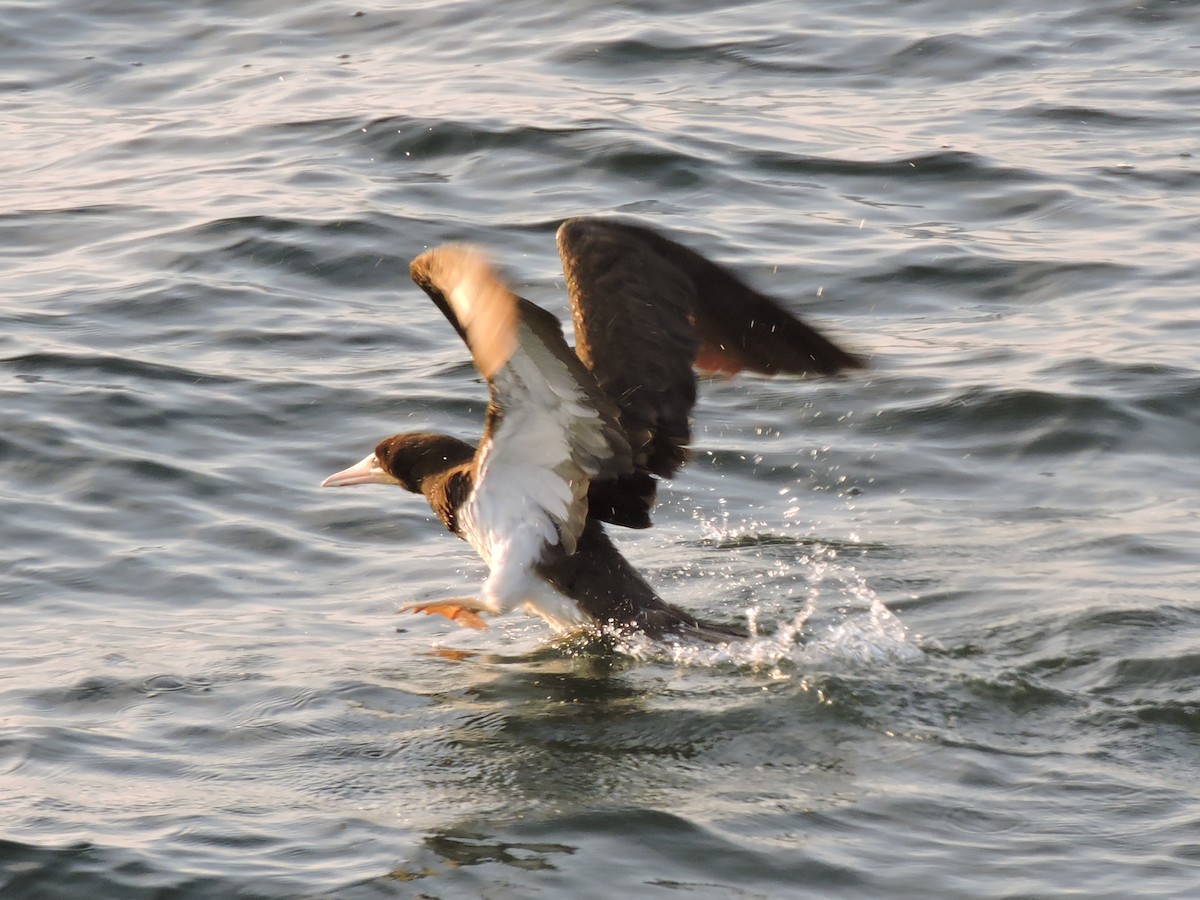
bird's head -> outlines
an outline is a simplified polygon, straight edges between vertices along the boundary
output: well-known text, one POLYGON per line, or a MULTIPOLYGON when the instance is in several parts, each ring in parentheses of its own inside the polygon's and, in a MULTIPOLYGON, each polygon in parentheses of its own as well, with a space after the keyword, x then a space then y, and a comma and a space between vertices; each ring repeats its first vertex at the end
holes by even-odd
POLYGON ((396 434, 381 441, 372 453, 355 465, 329 476, 321 483, 321 487, 346 486, 365 484, 395 484, 415 493, 420 493, 425 479, 472 460, 476 449, 461 440, 445 435, 429 433, 396 434))

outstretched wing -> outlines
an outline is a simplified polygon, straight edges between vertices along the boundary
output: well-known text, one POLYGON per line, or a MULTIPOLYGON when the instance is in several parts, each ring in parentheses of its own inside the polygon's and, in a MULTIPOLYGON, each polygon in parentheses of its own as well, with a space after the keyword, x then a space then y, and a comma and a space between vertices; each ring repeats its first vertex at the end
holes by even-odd
POLYGON ((578 354, 607 394, 617 402, 638 470, 669 478, 686 462, 690 431, 689 417, 697 395, 694 368, 731 373, 746 370, 762 373, 827 374, 862 366, 863 362, 787 311, 778 301, 754 290, 723 267, 650 229, 610 219, 568 219, 556 235, 571 298, 578 354))
MULTIPOLYGON (((616 409, 599 388, 593 376, 566 344, 557 318, 511 293, 497 276, 481 250, 465 245, 446 245, 421 254, 411 265, 412 278, 435 302, 466 342, 476 365, 489 383, 491 396, 484 436, 475 460, 474 488, 465 510, 481 543, 477 545, 495 575, 501 552, 521 557, 537 556, 545 546, 559 543, 571 554, 588 516, 588 486, 593 479, 617 477, 632 470, 631 452, 616 409)), ((505 565, 518 566, 529 559, 506 558, 505 565)))

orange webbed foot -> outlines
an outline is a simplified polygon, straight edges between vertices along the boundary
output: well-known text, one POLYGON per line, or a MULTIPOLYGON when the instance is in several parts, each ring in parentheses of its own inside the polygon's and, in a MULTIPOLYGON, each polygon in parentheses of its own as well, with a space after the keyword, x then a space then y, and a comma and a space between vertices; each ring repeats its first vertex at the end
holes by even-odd
POLYGON ((400 612, 423 612, 429 615, 441 615, 460 625, 482 631, 488 627, 486 622, 467 604, 471 601, 465 598, 461 600, 447 600, 406 604, 400 608, 400 612))

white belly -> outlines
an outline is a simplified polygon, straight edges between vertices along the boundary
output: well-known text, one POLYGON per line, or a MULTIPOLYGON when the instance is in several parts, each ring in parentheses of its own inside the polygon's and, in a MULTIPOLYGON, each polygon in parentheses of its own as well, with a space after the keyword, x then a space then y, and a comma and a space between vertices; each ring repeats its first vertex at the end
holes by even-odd
POLYGON ((519 607, 546 620, 557 632, 568 632, 592 623, 591 617, 581 610, 576 602, 558 591, 538 576, 533 567, 540 560, 548 545, 543 523, 535 519, 511 516, 499 527, 481 527, 476 518, 474 504, 467 502, 462 511, 463 534, 489 567, 489 575, 480 589, 479 605, 495 616, 502 615, 519 607))
POLYGON ((556 631, 562 633, 574 631, 594 623, 592 618, 583 611, 576 602, 558 591, 541 579, 534 576, 535 588, 521 605, 527 612, 541 617, 556 631))

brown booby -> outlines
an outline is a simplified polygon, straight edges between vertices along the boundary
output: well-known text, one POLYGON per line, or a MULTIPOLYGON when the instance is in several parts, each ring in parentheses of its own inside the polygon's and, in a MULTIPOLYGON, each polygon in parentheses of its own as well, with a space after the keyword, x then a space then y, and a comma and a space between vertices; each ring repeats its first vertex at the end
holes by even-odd
POLYGON ((500 615, 522 606, 560 631, 605 624, 658 637, 674 633, 721 641, 746 634, 738 628, 707 623, 662 600, 610 541, 601 523, 648 528, 658 479, 672 477, 688 458, 691 413, 696 397, 696 372, 835 373, 864 363, 717 264, 646 227, 605 219, 568 219, 556 232, 573 314, 576 347, 567 346, 558 318, 508 290, 479 248, 452 243, 427 251, 411 262, 411 274, 465 341, 491 392, 483 436, 478 448, 445 434, 404 433, 384 439, 363 461, 324 480, 322 487, 375 483, 396 484, 424 496, 448 530, 471 543, 490 569, 477 597, 412 604, 405 609, 441 614, 475 628, 487 627, 478 614, 500 615))

